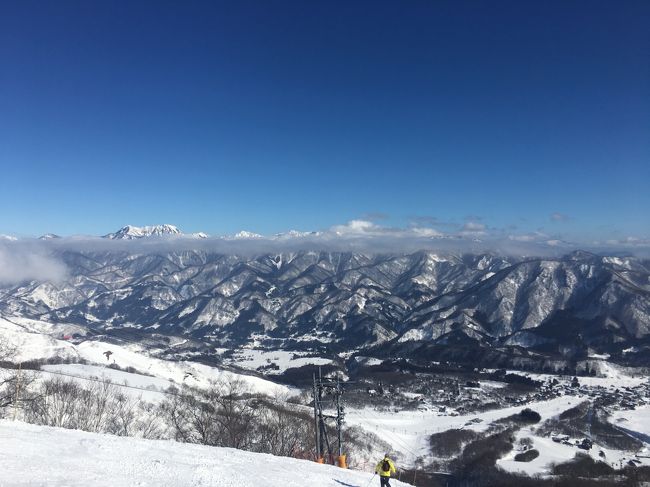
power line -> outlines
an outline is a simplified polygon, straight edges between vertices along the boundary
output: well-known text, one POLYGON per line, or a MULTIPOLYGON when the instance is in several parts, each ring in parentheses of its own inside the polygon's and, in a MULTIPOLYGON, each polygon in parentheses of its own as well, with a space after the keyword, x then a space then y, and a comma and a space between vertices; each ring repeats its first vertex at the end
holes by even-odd
MULTIPOLYGON (((385 422, 383 419, 366 409, 360 410, 355 411, 367 420, 376 424, 381 427, 381 424, 385 422), (372 418, 368 416, 372 414, 372 418)), ((399 437, 394 434, 391 437, 398 445, 416 458, 416 459, 422 456, 422 455, 415 452, 399 437)))

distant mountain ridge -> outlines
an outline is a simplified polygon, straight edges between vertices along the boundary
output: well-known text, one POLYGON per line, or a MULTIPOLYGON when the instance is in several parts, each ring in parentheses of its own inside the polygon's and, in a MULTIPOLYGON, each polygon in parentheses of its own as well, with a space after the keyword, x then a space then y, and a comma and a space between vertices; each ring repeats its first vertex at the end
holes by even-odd
MULTIPOLYGON (((183 233, 178 227, 170 224, 162 224, 141 227, 130 225, 126 225, 115 232, 104 235, 103 238, 114 240, 135 240, 152 237, 164 238, 169 237, 178 237, 209 238, 209 235, 203 232, 199 232, 188 234, 183 233)), ((323 233, 313 231, 305 232, 294 230, 276 234, 271 237, 266 237, 258 233, 244 230, 238 232, 230 237, 220 237, 227 238, 248 240, 269 238, 272 239, 280 239, 301 238, 320 235, 323 233)), ((39 238, 42 240, 61 238, 56 234, 46 234, 39 238)))
MULTIPOLYGON (((377 254, 313 251, 288 252, 247 257, 197 250, 128 253, 122 248, 113 252, 58 250, 70 273, 65 282, 31 282, 1 288, 0 313, 80 325, 97 332, 126 329, 146 334, 186 335, 211 347, 236 347, 251 345, 290 350, 317 350, 338 353, 376 349, 406 358, 463 349, 507 350, 510 354, 522 350, 555 357, 585 354, 590 350, 630 357, 645 346, 650 336, 650 263, 635 257, 600 256, 578 251, 559 258, 518 258, 488 254, 439 253, 423 251, 406 254, 377 254)), ((128 228, 122 235, 156 236, 166 231, 173 237, 178 229, 162 227, 128 228)))

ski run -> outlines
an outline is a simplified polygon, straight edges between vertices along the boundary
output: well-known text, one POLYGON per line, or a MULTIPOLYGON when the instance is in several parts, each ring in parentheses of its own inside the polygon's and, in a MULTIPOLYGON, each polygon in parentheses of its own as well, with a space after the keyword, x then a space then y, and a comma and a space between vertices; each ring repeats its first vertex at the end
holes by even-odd
MULTIPOLYGON (((0 419, 0 487, 27 486, 60 487, 184 487, 188 486, 251 487, 367 487, 374 473, 342 469, 309 461, 249 452, 228 448, 221 448, 167 441, 146 440, 40 426, 0 419)), ((409 485, 394 479, 390 483, 395 487, 403 487, 409 485)))

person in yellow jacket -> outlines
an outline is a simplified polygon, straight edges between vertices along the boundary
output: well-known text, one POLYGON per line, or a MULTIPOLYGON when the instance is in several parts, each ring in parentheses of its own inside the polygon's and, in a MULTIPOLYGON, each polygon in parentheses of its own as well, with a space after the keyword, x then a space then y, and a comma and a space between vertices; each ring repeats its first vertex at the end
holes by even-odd
POLYGON ((389 483, 390 478, 391 474, 396 473, 396 468, 394 464, 389 457, 388 452, 381 461, 377 465, 375 471, 379 474, 380 478, 380 487, 391 487, 389 483))

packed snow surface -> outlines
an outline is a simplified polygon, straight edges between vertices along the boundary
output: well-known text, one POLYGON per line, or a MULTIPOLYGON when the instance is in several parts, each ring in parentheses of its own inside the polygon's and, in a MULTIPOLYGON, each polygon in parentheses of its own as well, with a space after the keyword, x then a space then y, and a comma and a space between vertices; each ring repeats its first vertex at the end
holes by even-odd
MULTIPOLYGON (((154 441, 89 433, 1 420, 0 425, 0 487, 27 486, 58 486, 131 487, 135 486, 170 487, 202 486, 235 487, 365 487, 370 484, 373 473, 348 470, 307 461, 230 449, 178 443, 171 441, 154 441)), ((404 487, 409 485, 396 480, 390 480, 393 487, 404 487)), ((379 481, 376 477, 371 485, 379 486, 379 481)))

